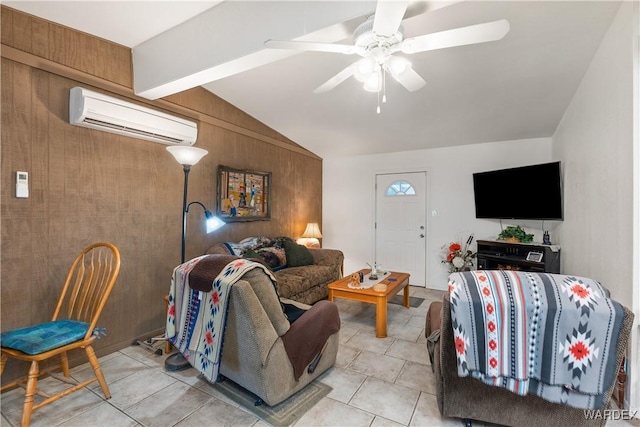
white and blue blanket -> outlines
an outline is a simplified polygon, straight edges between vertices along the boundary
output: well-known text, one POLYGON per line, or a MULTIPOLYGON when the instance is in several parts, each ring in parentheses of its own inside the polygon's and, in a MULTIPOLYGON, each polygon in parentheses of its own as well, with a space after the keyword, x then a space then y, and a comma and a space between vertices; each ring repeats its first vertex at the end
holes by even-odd
POLYGON ((594 409, 603 407, 606 393, 616 378, 616 355, 618 339, 624 318, 624 311, 620 304, 608 298, 608 292, 601 284, 591 279, 566 275, 512 271, 472 271, 450 274, 449 281, 452 321, 459 376, 470 376, 490 385, 502 387, 520 395, 533 394, 552 402, 565 404, 577 408, 594 409))

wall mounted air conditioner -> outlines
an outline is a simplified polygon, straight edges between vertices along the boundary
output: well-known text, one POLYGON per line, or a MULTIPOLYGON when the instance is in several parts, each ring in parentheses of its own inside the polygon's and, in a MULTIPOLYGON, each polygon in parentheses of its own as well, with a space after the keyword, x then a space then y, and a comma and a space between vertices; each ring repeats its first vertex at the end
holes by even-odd
POLYGON ((79 87, 75 87, 70 90, 69 117, 70 124, 152 141, 170 145, 193 145, 197 137, 197 124, 190 121, 111 97, 79 87))

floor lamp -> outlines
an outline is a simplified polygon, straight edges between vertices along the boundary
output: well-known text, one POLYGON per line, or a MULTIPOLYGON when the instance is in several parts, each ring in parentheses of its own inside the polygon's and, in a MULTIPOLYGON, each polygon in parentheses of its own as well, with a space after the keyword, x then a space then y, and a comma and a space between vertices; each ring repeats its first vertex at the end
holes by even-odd
POLYGON ((201 202, 192 202, 187 205, 188 179, 190 168, 199 162, 204 156, 208 154, 207 150, 189 146, 170 146, 166 148, 183 167, 184 175, 183 201, 182 210, 182 223, 181 256, 181 263, 185 262, 186 235, 187 221, 187 214, 191 205, 196 204, 201 206, 205 213, 207 228, 207 234, 221 227, 224 223, 210 212, 201 202))
MULTIPOLYGON (((207 225, 207 234, 221 227, 224 223, 210 212, 201 202, 195 201, 187 204, 188 179, 190 168, 199 162, 208 152, 204 149, 188 146, 170 146, 166 148, 183 167, 184 175, 184 182, 182 212, 182 227, 181 250, 181 264, 185 262, 187 216, 190 206, 196 204, 202 207, 204 211, 207 225)), ((182 354, 179 352, 165 359, 165 369, 172 371, 177 371, 191 367, 182 354)))

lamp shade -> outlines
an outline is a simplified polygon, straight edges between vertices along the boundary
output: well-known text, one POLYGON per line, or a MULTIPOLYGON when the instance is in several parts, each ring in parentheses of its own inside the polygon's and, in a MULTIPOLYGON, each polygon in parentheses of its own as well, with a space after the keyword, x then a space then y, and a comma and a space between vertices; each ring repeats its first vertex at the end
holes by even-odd
POLYGON ((220 228, 225 225, 224 221, 223 221, 218 217, 214 215, 209 211, 205 209, 206 227, 206 233, 210 233, 220 228))
POLYGON ((391 56, 387 61, 386 66, 387 64, 387 69, 392 75, 396 76, 400 74, 407 69, 410 65, 409 61, 404 58, 396 56, 391 56))
POLYGON ((367 91, 372 92, 378 92, 382 90, 382 77, 381 72, 378 68, 378 70, 371 73, 368 77, 364 84, 363 88, 367 91))
POLYGON ((200 148, 188 146, 168 146, 166 148, 182 166, 192 166, 198 163, 204 156, 208 154, 208 151, 200 148))
POLYGON ((304 232, 302 236, 300 237, 307 238, 322 238, 322 235, 319 228, 318 223, 308 223, 304 232))

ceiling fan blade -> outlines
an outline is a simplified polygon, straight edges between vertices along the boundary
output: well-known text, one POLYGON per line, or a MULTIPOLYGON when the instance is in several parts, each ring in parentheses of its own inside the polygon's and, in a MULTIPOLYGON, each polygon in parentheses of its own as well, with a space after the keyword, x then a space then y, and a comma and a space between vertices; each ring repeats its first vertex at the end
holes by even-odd
POLYGON ((327 92, 331 90, 350 77, 354 74, 356 64, 355 63, 348 66, 313 91, 313 93, 318 94, 327 92))
POLYGON ((288 49, 310 51, 336 53, 351 54, 355 53, 355 46, 351 45, 312 42, 268 40, 264 44, 266 48, 284 49, 288 49))
POLYGON ((402 72, 394 74, 389 71, 385 66, 385 68, 390 75, 411 93, 420 89, 426 85, 426 81, 414 70, 408 65, 402 72))
POLYGON ((459 3, 466 0, 438 0, 436 1, 411 1, 406 10, 404 17, 406 19, 420 15, 428 12, 432 12, 439 9, 450 6, 454 4, 459 3))
POLYGON ((374 17, 373 30, 376 34, 383 36, 390 36, 395 34, 399 29, 409 2, 408 0, 379 0, 377 3, 376 9, 374 17))
POLYGON ((468 26, 424 35, 406 39, 402 42, 401 47, 402 52, 408 54, 458 46, 494 41, 502 39, 510 30, 510 23, 505 19, 468 26))

